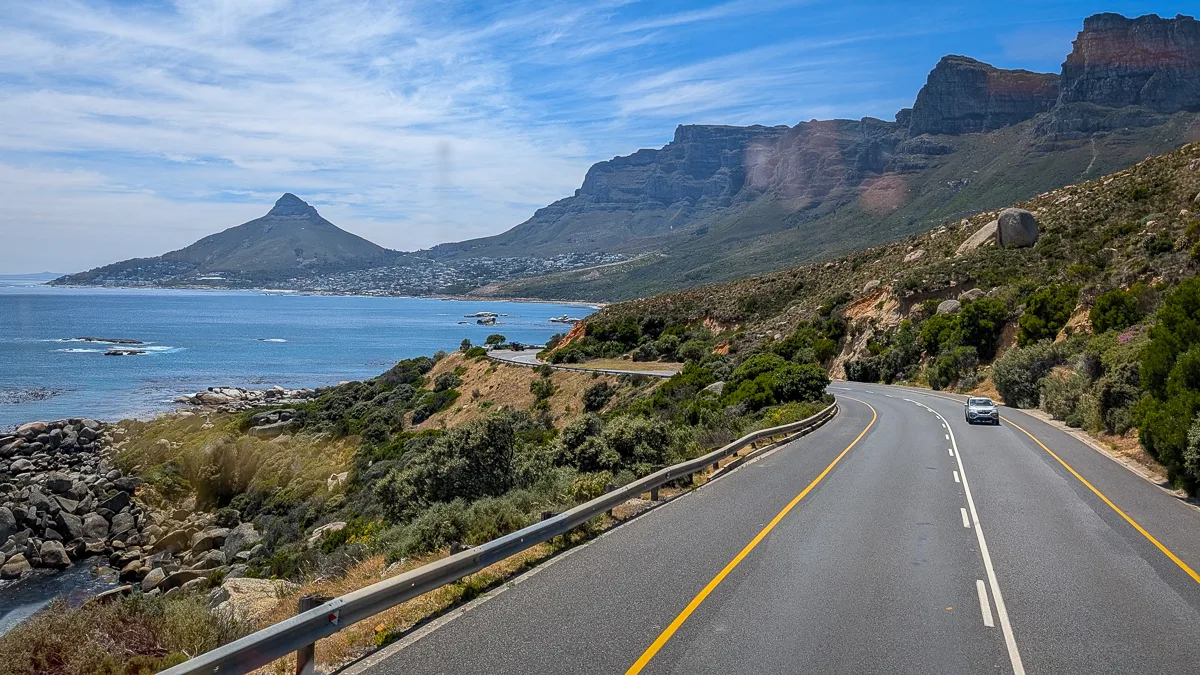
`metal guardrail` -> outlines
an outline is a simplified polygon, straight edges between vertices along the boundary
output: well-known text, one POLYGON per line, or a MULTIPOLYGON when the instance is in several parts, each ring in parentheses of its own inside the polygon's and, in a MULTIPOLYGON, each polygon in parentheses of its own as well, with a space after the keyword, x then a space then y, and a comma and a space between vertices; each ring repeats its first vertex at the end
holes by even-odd
POLYGON ((176 675, 245 673, 305 647, 344 628, 427 592, 456 581, 513 555, 565 533, 625 502, 677 479, 685 477, 719 461, 762 439, 814 430, 836 414, 839 405, 835 402, 816 415, 797 422, 752 432, 708 454, 665 468, 531 526, 326 602, 295 616, 163 671, 160 675, 176 675))

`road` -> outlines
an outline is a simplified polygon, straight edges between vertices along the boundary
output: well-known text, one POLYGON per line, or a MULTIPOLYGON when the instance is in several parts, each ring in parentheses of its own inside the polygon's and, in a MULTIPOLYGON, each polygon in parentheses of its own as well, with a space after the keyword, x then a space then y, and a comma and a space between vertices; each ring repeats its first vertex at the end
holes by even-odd
POLYGON ((926 392, 895 387, 836 383, 842 412, 823 428, 609 532, 415 636, 383 650, 348 672, 396 673, 800 673, 805 672, 1000 673, 1196 672, 1200 659, 1200 553, 1200 512, 1084 444, 1021 412, 1005 409, 1001 427, 965 425, 960 403, 926 392))
MULTIPOLYGON (((644 375, 654 377, 668 378, 679 372, 676 370, 648 370, 628 369, 612 370, 608 369, 592 368, 580 365, 561 365, 549 364, 553 369, 586 372, 596 372, 614 374, 644 375)), ((490 358, 507 363, 532 367, 543 365, 537 358, 537 350, 530 350, 515 352, 507 350, 494 350, 487 352, 490 358)))

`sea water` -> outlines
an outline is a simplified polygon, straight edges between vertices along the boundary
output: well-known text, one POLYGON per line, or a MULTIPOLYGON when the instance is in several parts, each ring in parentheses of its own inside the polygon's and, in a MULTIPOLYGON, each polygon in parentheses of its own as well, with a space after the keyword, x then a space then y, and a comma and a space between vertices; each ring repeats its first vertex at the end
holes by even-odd
POLYGON ((106 421, 149 416, 172 407, 173 398, 215 386, 269 387, 277 385, 289 388, 322 386, 375 376, 402 359, 457 349, 464 338, 481 345, 489 334, 500 333, 511 341, 539 344, 571 327, 548 319, 563 316, 582 317, 595 310, 589 306, 543 303, 309 295, 253 291, 69 288, 14 284, 0 287, 0 431, 28 421, 84 416, 106 421), (467 315, 491 311, 499 315, 495 326, 480 325, 467 315), (138 340, 144 344, 128 345, 79 341, 83 337, 138 340), (145 351, 141 356, 105 356, 113 348, 145 351))

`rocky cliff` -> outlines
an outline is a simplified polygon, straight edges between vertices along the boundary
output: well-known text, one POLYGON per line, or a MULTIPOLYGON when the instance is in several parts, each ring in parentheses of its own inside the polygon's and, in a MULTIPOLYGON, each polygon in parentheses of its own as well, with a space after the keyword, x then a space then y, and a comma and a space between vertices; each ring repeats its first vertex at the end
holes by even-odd
POLYGON ((1059 97, 1059 75, 1043 74, 1020 70, 1002 70, 968 57, 951 55, 942 58, 929 75, 926 85, 919 92, 911 112, 909 135, 934 134, 956 134, 985 132, 1019 123, 1049 110, 1059 97))
POLYGON ((1118 14, 1106 13, 1088 17, 1062 67, 1061 103, 1086 103, 1113 108, 1142 106, 1156 112, 1169 114, 1181 111, 1200 112, 1200 23, 1191 17, 1180 15, 1173 19, 1165 19, 1152 15, 1129 19, 1118 14))
POLYGON ((789 127, 680 126, 670 144, 594 165, 576 194, 537 211, 532 218, 499 236, 437 247, 431 255, 443 258, 514 255, 552 255, 576 250, 659 255, 636 263, 555 275, 541 282, 511 282, 501 294, 598 299, 614 299, 765 271, 876 244, 926 229, 942 221, 1026 199, 1047 190, 1121 169, 1200 137, 1200 31, 1191 17, 1131 19, 1104 13, 1086 20, 1060 75, 1001 69, 964 56, 946 56, 934 67, 912 106, 898 112, 894 122, 875 119, 812 121, 789 127))

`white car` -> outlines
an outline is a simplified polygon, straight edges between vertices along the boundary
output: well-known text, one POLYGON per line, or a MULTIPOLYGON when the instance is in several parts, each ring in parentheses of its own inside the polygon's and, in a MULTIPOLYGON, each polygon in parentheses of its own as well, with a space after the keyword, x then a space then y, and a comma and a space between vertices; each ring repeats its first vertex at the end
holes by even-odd
POLYGON ((970 397, 966 403, 964 411, 965 417, 968 424, 973 424, 977 422, 984 422, 999 425, 1000 421, 997 405, 990 398, 982 397, 970 397))

